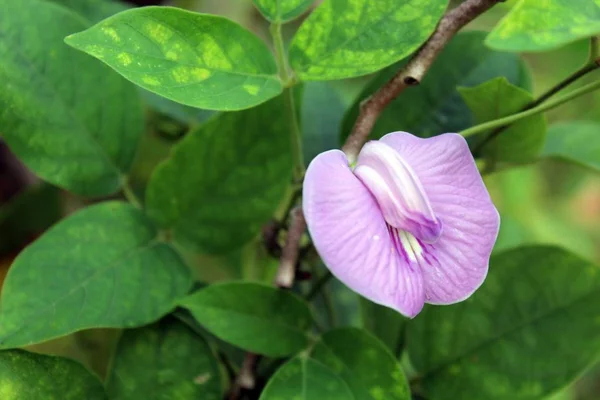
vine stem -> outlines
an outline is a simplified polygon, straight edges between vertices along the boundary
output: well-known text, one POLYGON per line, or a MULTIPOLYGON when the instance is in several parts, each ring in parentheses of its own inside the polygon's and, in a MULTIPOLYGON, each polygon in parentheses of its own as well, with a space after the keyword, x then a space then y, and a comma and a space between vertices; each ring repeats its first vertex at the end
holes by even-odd
POLYGON ((292 156, 294 167, 294 181, 297 182, 301 181, 305 171, 302 147, 301 132, 300 132, 293 91, 294 79, 290 76, 287 60, 281 29, 282 25, 279 23, 274 23, 270 25, 270 31, 273 41, 277 66, 279 71, 279 75, 284 87, 284 100, 287 118, 290 123, 290 132, 292 156))
POLYGON ((459 133, 464 137, 468 137, 488 130, 505 126, 520 120, 549 110, 559 106, 575 98, 596 90, 600 88, 600 80, 586 85, 578 89, 572 91, 554 100, 542 104, 538 106, 522 112, 477 125, 462 131, 459 133))
POLYGON ((445 14, 434 32, 406 65, 393 77, 369 98, 361 104, 359 115, 342 149, 346 154, 350 163, 354 162, 360 150, 367 139, 372 129, 383 110, 407 87, 418 85, 439 54, 455 34, 468 23, 497 3, 505 0, 466 0, 458 6, 445 14))
MULTIPOLYGON (((520 111, 526 111, 536 107, 543 103, 576 81, 590 73, 600 68, 600 57, 597 37, 592 37, 590 43, 590 48, 588 60, 583 66, 549 89, 541 95, 535 100, 523 107, 520 111)), ((473 153, 476 154, 480 153, 484 147, 492 141, 509 126, 505 125, 498 128, 493 131, 473 149, 473 153)))
POLYGON ((136 195, 129 183, 127 179, 123 179, 122 184, 122 191, 125 198, 128 201, 138 209, 142 209, 142 205, 141 202, 136 195))

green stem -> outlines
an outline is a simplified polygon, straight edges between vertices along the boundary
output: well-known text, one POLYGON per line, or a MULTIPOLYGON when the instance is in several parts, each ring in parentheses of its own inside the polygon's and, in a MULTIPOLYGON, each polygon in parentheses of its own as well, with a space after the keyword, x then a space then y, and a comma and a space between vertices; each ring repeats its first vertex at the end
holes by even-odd
POLYGON ((280 23, 274 23, 270 25, 270 31, 274 44, 276 60, 280 78, 284 86, 284 100, 287 117, 290 122, 291 145, 294 168, 294 179, 296 182, 301 180, 304 174, 305 169, 303 157, 301 134, 298 121, 293 90, 294 81, 289 72, 286 57, 285 49, 282 36, 280 23))
POLYGON ((141 201, 138 198, 127 180, 123 180, 122 187, 122 191, 124 196, 127 200, 128 201, 137 208, 141 209, 142 207, 141 201))
POLYGON ((464 137, 468 137, 493 129, 505 126, 520 120, 549 110, 559 106, 571 100, 600 88, 600 81, 596 81, 584 86, 554 100, 550 101, 528 110, 515 114, 477 125, 462 131, 459 133, 464 137))

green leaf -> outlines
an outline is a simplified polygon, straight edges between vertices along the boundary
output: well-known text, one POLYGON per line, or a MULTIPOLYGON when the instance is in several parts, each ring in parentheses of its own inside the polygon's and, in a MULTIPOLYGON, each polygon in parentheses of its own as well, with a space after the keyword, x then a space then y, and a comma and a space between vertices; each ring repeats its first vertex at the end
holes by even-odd
POLYGON ((200 399, 205 400, 220 400, 223 396, 221 388, 221 372, 214 354, 206 341, 183 324, 174 318, 167 318, 153 325, 133 330, 126 330, 118 344, 109 375, 107 389, 110 398, 124 400, 152 399, 158 395, 163 399, 186 400, 200 399))
POLYGON ((325 82, 308 82, 303 85, 304 89, 301 114, 301 120, 303 144, 304 158, 307 163, 311 161, 315 156, 324 151, 339 147, 339 129, 346 107, 341 97, 329 83, 325 82))
POLYGON ((542 156, 561 158, 591 168, 597 172, 600 172, 600 138, 597 133, 600 132, 600 123, 589 121, 569 121, 550 126, 546 142, 542 152, 542 156))
POLYGON ((125 11, 107 19, 87 30, 70 36, 65 39, 68 44, 103 61, 132 82, 150 91, 183 104, 200 108, 219 110, 237 110, 255 106, 281 93, 282 88, 274 58, 265 44, 251 33, 237 24, 223 17, 212 15, 194 13, 177 8, 163 7, 145 7, 125 11))
POLYGON ((183 299, 180 304, 189 310, 198 322, 218 338, 249 351, 275 357, 287 356, 305 348, 308 343, 307 334, 312 322, 312 317, 307 304, 292 293, 258 283, 242 282, 230 282, 211 285, 183 299))
POLYGON ((590 37, 600 33, 600 0, 547 0, 541 1, 521 0, 492 31, 486 39, 486 44, 494 49, 518 52, 545 51, 553 49, 582 38, 590 37))
POLYGON ((371 335, 364 331, 356 328, 342 328, 325 333, 315 347, 311 357, 330 368, 343 379, 350 388, 355 400, 411 400, 409 387, 400 365, 389 351, 384 344, 371 335))
POLYGON ((140 211, 129 204, 118 202, 106 202, 89 207, 70 216, 49 230, 17 257, 8 274, 3 286, 0 307, 0 348, 25 346, 65 335, 79 330, 97 327, 135 327, 154 321, 174 308, 175 301, 186 294, 191 285, 189 271, 171 247, 157 240, 157 231, 140 211))
MULTIPOLYGON (((483 43, 485 33, 472 31, 458 34, 444 49, 425 76, 420 85, 408 89, 391 103, 380 116, 371 134, 372 139, 376 139, 388 133, 401 130, 410 132, 421 137, 429 137, 448 132, 458 132, 471 126, 473 122, 471 113, 457 91, 458 86, 472 87, 498 76, 505 76, 509 82, 525 88, 529 87, 529 78, 523 61, 515 54, 496 52, 485 47, 483 43)), ((369 96, 396 74, 401 65, 394 65, 378 74, 363 91, 346 115, 342 127, 342 139, 348 136, 358 115, 361 101, 369 96)))
POLYGON ((314 0, 253 0, 254 4, 265 17, 270 21, 276 23, 282 23, 287 22, 298 17, 308 10, 314 0))
POLYGON ((122 178, 130 168, 143 127, 143 113, 138 94, 134 87, 109 69, 65 45, 62 40, 64 36, 86 28, 85 22, 69 11, 52 3, 33 0, 19 2, 0 0, 0 70, 0 81, 7 83, 0 92, 0 121, 3 137, 15 154, 33 171, 43 179, 79 194, 90 196, 108 195, 119 190, 122 178), (34 14, 36 23, 31 23, 34 14))
POLYGON ((363 323, 363 327, 383 342, 394 355, 398 356, 404 344, 404 332, 406 324, 408 320, 395 310, 389 308, 372 302, 362 297, 360 299, 360 305, 363 323))
MULTIPOLYGON (((472 88, 458 88, 461 95, 475 116, 477 123, 481 123, 507 116, 522 111, 524 107, 534 100, 530 93, 509 83, 505 77, 498 77, 472 88)), ((484 147, 483 152, 497 161, 520 162, 530 161, 536 157, 543 148, 547 129, 545 118, 543 114, 537 114, 510 125, 484 147)), ((481 136, 482 141, 495 130, 491 130, 481 136)))
POLYGON ((161 225, 172 230, 176 239, 201 251, 212 253, 222 253, 240 247, 253 238, 276 209, 291 181, 292 165, 287 121, 283 102, 281 96, 256 108, 234 113, 224 113, 208 121, 196 131, 189 134, 174 147, 171 157, 158 167, 151 178, 146 195, 148 213, 161 225))
POLYGON ((394 0, 325 0, 307 19, 298 30, 291 44, 289 54, 291 65, 300 79, 307 80, 327 80, 347 78, 364 75, 377 71, 407 56, 419 47, 432 33, 448 5, 448 0, 405 0, 401 2, 394 0))
POLYGON ((494 256, 491 261, 489 274, 482 287, 468 300, 452 306, 429 306, 408 325, 407 341, 410 358, 422 379, 422 387, 427 398, 439 400, 454 400, 460 398, 510 399, 514 400, 539 399, 569 383, 599 357, 600 345, 598 311, 600 307, 600 270, 593 264, 556 247, 534 246, 515 249, 494 256))
POLYGON ((316 361, 302 356, 298 356, 289 361, 285 364, 275 373, 267 384, 259 399, 262 400, 285 400, 289 399, 300 400, 314 400, 318 399, 329 400, 355 400, 355 398, 346 384, 342 379, 327 367, 316 361))
POLYGON ((93 23, 96 23, 117 13, 126 10, 131 7, 119 1, 107 0, 48 0, 70 9, 93 23))
POLYGON ((74 361, 65 358, 32 353, 21 350, 0 351, 0 397, 4 400, 32 400, 36 399, 53 400, 102 400, 106 398, 101 382, 81 365, 74 361))

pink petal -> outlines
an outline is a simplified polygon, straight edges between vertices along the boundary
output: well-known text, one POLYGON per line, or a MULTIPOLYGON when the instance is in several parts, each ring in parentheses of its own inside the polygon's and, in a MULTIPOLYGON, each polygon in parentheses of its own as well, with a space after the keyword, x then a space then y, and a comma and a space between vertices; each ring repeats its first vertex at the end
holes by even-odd
POLYGON ((374 198, 357 177, 350 170, 346 156, 340 150, 332 150, 320 154, 309 165, 304 181, 303 196, 303 209, 312 240, 324 263, 337 278, 350 288, 372 301, 395 309, 407 316, 414 317, 422 308, 425 300, 422 274, 417 265, 406 262, 404 257, 398 253, 389 232, 388 227, 374 198))
POLYGON ((431 256, 427 262, 421 264, 421 270, 424 277, 426 302, 434 304, 449 304, 461 301, 469 297, 483 282, 487 274, 489 258, 497 236, 499 227, 499 215, 491 199, 464 138, 457 134, 445 134, 426 139, 422 139, 405 132, 394 132, 379 139, 397 150, 416 173, 426 193, 434 213, 441 221, 444 228, 439 240, 432 245, 424 244, 425 252, 431 256))
POLYGON ((420 181, 412 169, 396 150, 381 141, 369 141, 360 152, 354 173, 370 191, 377 201, 387 223, 396 228, 409 232, 417 238, 428 243, 434 243, 442 233, 442 225, 433 212, 420 181))

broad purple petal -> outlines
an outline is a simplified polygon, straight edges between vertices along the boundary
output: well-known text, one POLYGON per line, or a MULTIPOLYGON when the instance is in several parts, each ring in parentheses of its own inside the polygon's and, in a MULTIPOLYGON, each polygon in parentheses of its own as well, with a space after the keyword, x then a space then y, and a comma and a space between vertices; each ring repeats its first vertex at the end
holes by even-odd
POLYGON ((445 134, 427 139, 422 139, 405 132, 395 132, 385 136, 380 140, 394 148, 412 168, 418 177, 426 193, 434 213, 443 223, 443 232, 435 245, 424 244, 425 252, 430 256, 426 262, 420 265, 424 277, 426 302, 434 304, 450 304, 466 299, 482 284, 487 274, 489 258, 497 236, 499 227, 499 216, 480 175, 464 138, 457 134, 445 134))
POLYGON ((428 243, 434 243, 442 233, 442 225, 433 212, 421 183, 412 169, 396 150, 381 141, 372 141, 365 144, 360 153, 354 173, 365 185, 376 199, 386 221, 389 225, 402 230, 410 232, 417 238, 428 243))
POLYGON ((309 166, 304 180, 303 197, 303 208, 308 227, 314 244, 326 265, 337 278, 353 290, 374 302, 393 308, 410 317, 415 316, 422 308, 425 301, 423 279, 420 269, 399 253, 390 235, 390 231, 374 198, 357 177, 350 170, 346 156, 340 150, 331 150, 318 155, 309 166))

